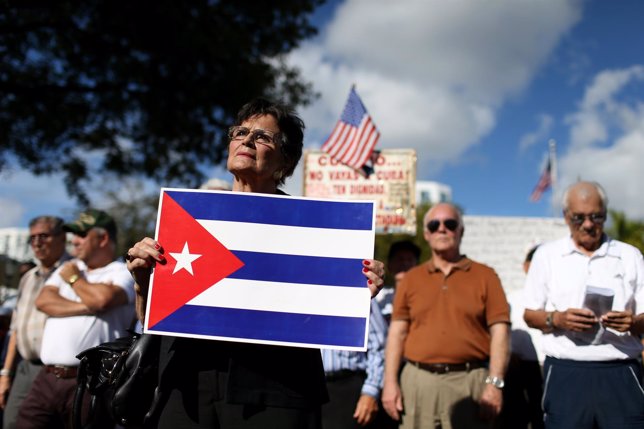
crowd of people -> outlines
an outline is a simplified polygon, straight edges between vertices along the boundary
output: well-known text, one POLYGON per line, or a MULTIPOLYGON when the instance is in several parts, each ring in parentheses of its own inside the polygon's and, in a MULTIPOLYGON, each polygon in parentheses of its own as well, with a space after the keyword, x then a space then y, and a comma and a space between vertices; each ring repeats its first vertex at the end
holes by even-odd
MULTIPOLYGON (((562 211, 571 235, 539 246, 529 253, 525 292, 525 319, 528 325, 543 332, 544 368, 523 358, 511 345, 510 309, 500 280, 494 269, 464 256, 459 249, 466 228, 459 208, 446 202, 432 206, 423 218, 423 236, 432 254, 428 261, 420 261, 421 249, 409 239, 392 243, 385 265, 394 283, 384 287, 385 263, 364 259, 361 269, 372 297, 365 352, 306 348, 162 336, 157 387, 162 398, 160 411, 148 427, 171 428, 415 428, 469 429, 474 428, 547 429, 644 428, 644 397, 641 356, 644 327, 644 263, 640 251, 603 233, 609 199, 597 182, 577 182, 565 192, 562 211)), ((0 399, 4 428, 71 428, 80 351, 123 336, 144 319, 151 272, 155 265, 169 263, 163 244, 147 236, 131 246, 123 259, 116 253, 117 227, 113 218, 103 210, 87 209, 72 223, 53 216, 39 216, 29 223, 29 241, 37 263, 21 279, 0 376, 0 399), (71 255, 66 250, 66 235, 71 234, 71 255)), ((233 176, 231 191, 284 195, 279 188, 293 172, 302 154, 304 124, 290 108, 260 98, 243 106, 229 134, 228 169, 233 176)), ((114 423, 103 419, 92 427, 113 427, 114 423)))

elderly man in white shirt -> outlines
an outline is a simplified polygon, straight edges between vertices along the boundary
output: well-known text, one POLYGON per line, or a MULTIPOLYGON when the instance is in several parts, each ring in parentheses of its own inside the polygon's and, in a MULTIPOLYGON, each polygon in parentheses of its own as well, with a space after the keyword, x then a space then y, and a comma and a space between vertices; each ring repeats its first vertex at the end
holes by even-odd
POLYGON ((571 232, 569 237, 541 245, 535 254, 526 280, 524 317, 529 326, 540 329, 545 333, 542 344, 546 357, 544 368, 545 381, 543 402, 546 429, 573 428, 577 429, 632 428, 644 428, 644 392, 641 385, 641 367, 637 359, 643 349, 638 337, 644 332, 644 264, 641 252, 632 246, 607 237, 603 231, 607 210, 607 200, 605 192, 599 184, 592 182, 577 182, 564 193, 564 215, 571 232))

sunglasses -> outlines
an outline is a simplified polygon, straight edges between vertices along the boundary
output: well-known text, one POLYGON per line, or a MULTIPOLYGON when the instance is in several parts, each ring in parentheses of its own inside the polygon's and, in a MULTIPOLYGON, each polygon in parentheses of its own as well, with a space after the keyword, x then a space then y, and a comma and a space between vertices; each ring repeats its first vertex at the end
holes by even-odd
POLYGON ((606 215, 602 213, 593 213, 588 215, 584 214, 571 214, 569 218, 572 224, 576 226, 580 226, 584 223, 586 219, 589 219, 592 223, 597 225, 603 223, 606 219, 606 215))
POLYGON ((447 230, 454 232, 458 227, 460 223, 455 219, 449 219, 441 220, 436 219, 430 220, 427 224, 427 228, 430 233, 434 233, 440 228, 441 221, 447 230))

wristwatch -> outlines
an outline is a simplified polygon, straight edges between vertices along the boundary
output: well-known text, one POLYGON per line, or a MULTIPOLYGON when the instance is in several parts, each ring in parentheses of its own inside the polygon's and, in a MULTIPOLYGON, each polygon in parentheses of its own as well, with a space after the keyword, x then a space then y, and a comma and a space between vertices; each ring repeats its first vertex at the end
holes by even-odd
POLYGON ((75 282, 79 279, 79 275, 77 274, 72 274, 67 281, 70 286, 73 286, 75 282))
POLYGON ((550 330, 554 329, 554 311, 553 311, 546 313, 546 317, 545 321, 547 329, 550 330))
POLYGON ((11 377, 13 374, 14 373, 10 370, 5 368, 1 368, 3 369, 0 369, 0 376, 7 376, 11 377))
POLYGON ((504 385, 505 385, 504 380, 498 377, 494 376, 490 376, 486 377, 485 382, 486 384, 490 384, 499 389, 503 389, 504 385))

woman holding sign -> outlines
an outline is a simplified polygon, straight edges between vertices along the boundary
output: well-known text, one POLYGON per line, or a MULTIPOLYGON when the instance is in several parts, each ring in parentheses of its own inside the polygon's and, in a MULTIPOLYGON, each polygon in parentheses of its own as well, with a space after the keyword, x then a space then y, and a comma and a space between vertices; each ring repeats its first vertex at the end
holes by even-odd
MULTIPOLYGON (((320 405, 328 399, 319 349, 243 343, 164 336, 162 340, 160 363, 160 386, 164 399, 158 428, 320 428, 320 405)), ((304 124, 296 114, 285 106, 258 99, 244 105, 238 114, 236 125, 229 130, 229 152, 227 167, 234 177, 233 191, 266 194, 285 195, 278 189, 293 172, 302 154, 304 124)), ((128 267, 137 282, 137 310, 140 321, 144 320, 151 268, 158 264, 166 265, 166 250, 163 245, 150 238, 144 238, 127 251, 128 267)), ((384 266, 380 261, 364 260, 361 267, 372 296, 376 295, 383 284, 384 266)))

